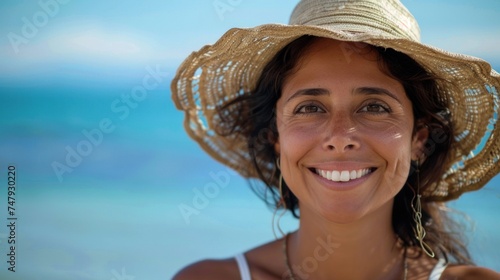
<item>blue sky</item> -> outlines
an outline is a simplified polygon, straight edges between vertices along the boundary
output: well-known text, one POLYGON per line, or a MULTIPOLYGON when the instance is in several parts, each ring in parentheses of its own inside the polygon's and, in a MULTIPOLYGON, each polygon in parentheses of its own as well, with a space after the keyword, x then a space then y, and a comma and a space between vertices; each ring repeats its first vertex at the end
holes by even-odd
MULTIPOLYGON (((142 74, 144 65, 160 64, 173 70, 189 53, 208 43, 212 43, 230 27, 249 27, 270 22, 286 23, 291 10, 297 1, 281 0, 265 1, 261 0, 169 1, 96 1, 52 0, 22 1, 3 1, 0 5, 0 57, 1 64, 0 76, 4 82, 22 80, 53 82, 69 79, 68 81, 95 79, 110 83, 142 74), (13 34, 22 36, 24 28, 29 31, 30 38, 20 43, 11 43, 13 34), (35 25, 36 31, 26 29, 27 21, 35 25), (217 11, 216 5, 226 5, 226 10, 217 11)), ((491 62, 497 69, 500 64, 500 52, 496 51, 500 43, 500 1, 489 0, 475 1, 456 0, 452 1, 404 0, 405 4, 418 20, 422 31, 422 41, 455 52, 459 52, 481 57, 491 62)))

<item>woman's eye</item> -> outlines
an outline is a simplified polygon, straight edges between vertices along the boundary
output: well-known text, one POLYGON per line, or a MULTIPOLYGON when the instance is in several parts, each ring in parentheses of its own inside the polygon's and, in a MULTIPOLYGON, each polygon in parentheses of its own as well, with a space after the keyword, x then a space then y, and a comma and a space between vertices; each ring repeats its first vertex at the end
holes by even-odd
POLYGON ((387 107, 380 104, 370 104, 365 106, 359 111, 363 112, 374 113, 386 113, 390 112, 390 109, 387 107))
POLYGON ((315 105, 306 105, 299 107, 296 111, 296 113, 303 114, 314 113, 323 112, 323 110, 319 107, 315 105))

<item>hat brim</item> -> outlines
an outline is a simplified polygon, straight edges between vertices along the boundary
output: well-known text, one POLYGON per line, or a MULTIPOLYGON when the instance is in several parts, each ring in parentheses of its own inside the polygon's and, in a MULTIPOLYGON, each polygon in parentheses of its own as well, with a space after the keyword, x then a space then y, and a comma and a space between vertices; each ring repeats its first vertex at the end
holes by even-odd
MULTIPOLYGON (((267 24, 248 29, 234 28, 228 31, 213 45, 208 45, 193 53, 181 64, 171 84, 172 97, 178 109, 185 111, 185 128, 189 135, 207 152, 218 161, 233 168, 245 177, 254 178, 258 176, 251 163, 247 148, 246 139, 238 135, 220 136, 215 132, 218 124, 217 107, 243 93, 254 90, 262 69, 278 51, 294 40, 304 35, 309 35, 353 42, 362 42, 381 47, 394 49, 411 57, 429 72, 448 82, 440 85, 441 93, 449 102, 451 118, 454 126, 455 142, 445 167, 448 171, 439 182, 422 194, 429 201, 444 201, 456 198, 465 192, 479 189, 499 172, 500 139, 498 133, 500 76, 486 61, 470 56, 452 53, 407 39, 384 36, 380 34, 335 30, 318 26, 267 24)), ((268 174, 274 171, 269 166, 268 174)))

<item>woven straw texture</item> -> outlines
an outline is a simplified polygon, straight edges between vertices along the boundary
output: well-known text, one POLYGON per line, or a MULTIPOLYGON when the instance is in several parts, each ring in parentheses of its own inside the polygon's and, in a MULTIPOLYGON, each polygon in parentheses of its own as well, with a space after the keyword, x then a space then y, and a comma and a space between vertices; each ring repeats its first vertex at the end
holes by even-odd
MULTIPOLYGON (((441 95, 449 101, 456 142, 446 166, 448 171, 439 183, 428 189, 423 195, 427 200, 444 201, 456 198, 465 192, 479 189, 500 171, 500 138, 498 134, 500 75, 486 62, 477 58, 448 52, 419 43, 420 31, 413 17, 398 0, 384 1, 373 0, 357 1, 328 1, 311 0, 300 2, 292 14, 289 25, 268 24, 248 29, 230 29, 215 44, 206 46, 190 55, 179 68, 171 86, 172 96, 177 108, 185 112, 185 130, 207 152, 218 161, 233 168, 245 177, 257 177, 249 156, 245 138, 237 135, 223 136, 217 134, 221 125, 216 109, 228 101, 244 93, 252 91, 263 68, 278 51, 295 39, 303 35, 311 35, 345 41, 362 42, 381 47, 392 48, 410 56, 428 71, 454 85, 440 84, 441 95)), ((269 163, 269 168, 266 175, 271 176, 273 163, 269 163)))

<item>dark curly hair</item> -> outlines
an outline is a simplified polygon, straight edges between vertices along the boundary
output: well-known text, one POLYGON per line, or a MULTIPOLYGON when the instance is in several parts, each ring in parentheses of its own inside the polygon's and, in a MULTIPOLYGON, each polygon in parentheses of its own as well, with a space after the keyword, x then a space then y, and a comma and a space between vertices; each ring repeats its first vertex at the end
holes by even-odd
MULTIPOLYGON (((431 188, 439 181, 446 170, 445 163, 454 140, 452 124, 449 120, 448 101, 440 92, 440 84, 447 83, 434 76, 407 55, 390 48, 384 48, 358 43, 351 43, 352 51, 377 52, 379 65, 381 70, 401 83, 413 106, 414 118, 414 133, 424 125, 429 129, 429 136, 424 148, 425 160, 419 166, 413 161, 407 183, 396 196, 394 201, 392 222, 394 231, 401 239, 405 246, 416 246, 420 242, 415 238, 412 202, 419 185, 419 193, 423 193, 426 189, 431 188)), ((253 185, 253 190, 274 208, 284 207, 291 212, 294 217, 299 218, 299 201, 283 181, 281 195, 278 190, 280 172, 276 165, 277 155, 274 148, 278 135, 275 110, 277 102, 281 95, 283 83, 298 67, 301 57, 317 37, 305 35, 294 40, 278 52, 264 67, 254 91, 245 93, 218 108, 221 124, 225 129, 218 132, 224 135, 236 133, 244 136, 247 140, 248 152, 254 167, 265 187, 265 192, 259 191, 257 186, 253 185), (273 177, 265 176, 271 166, 275 171, 273 177), (239 112, 237 116, 228 117, 228 112, 239 112)), ((422 223, 427 233, 425 241, 436 253, 451 262, 462 264, 472 264, 470 257, 457 224, 441 210, 443 203, 422 200, 422 223)))

